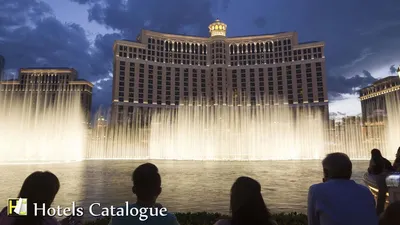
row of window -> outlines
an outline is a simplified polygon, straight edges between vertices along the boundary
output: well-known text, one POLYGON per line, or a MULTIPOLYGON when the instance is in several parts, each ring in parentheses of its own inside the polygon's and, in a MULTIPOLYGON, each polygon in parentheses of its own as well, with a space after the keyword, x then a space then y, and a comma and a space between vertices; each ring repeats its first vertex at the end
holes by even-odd
POLYGON ((90 86, 84 85, 66 85, 66 86, 43 84, 28 85, 24 85, 18 84, 20 85, 1 85, 1 91, 85 91, 92 92, 92 88, 90 86))
MULTIPOLYGON (((292 50, 291 44, 291 40, 282 40, 274 42, 270 41, 265 42, 241 44, 230 44, 228 48, 231 62, 229 63, 231 66, 280 63, 294 61, 307 60, 317 58, 322 58, 322 47, 317 47, 299 50, 292 50), (264 61, 264 54, 266 58, 264 61)), ((148 50, 120 45, 118 56, 151 61, 166 63, 207 66, 207 45, 203 44, 185 43, 159 40, 148 38, 148 50)), ((210 60, 210 64, 226 64, 226 46, 225 42, 218 41, 210 44, 212 54, 210 60)))

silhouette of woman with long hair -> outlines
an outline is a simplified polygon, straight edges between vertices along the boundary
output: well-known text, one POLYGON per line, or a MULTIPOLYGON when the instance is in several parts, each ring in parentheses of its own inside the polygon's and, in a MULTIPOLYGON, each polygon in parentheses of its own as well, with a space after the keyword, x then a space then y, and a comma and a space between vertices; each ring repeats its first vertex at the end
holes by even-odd
POLYGON ((388 192, 388 188, 385 181, 386 177, 390 172, 394 171, 394 169, 390 162, 390 161, 383 157, 379 149, 372 149, 371 152, 371 157, 368 172, 372 176, 375 181, 379 191, 378 192, 376 203, 376 212, 379 217, 384 210, 386 199, 386 193, 388 192))
POLYGON ((389 172, 394 171, 393 167, 390 162, 390 161, 383 157, 379 149, 372 149, 371 151, 371 155, 370 164, 368 170, 369 173, 375 175, 381 174, 381 173, 385 172, 389 172))
POLYGON ((0 224, 3 225, 59 225, 60 223, 53 217, 42 216, 42 214, 34 216, 34 204, 32 203, 37 203, 39 208, 44 204, 46 208, 49 208, 54 200, 55 197, 59 190, 60 186, 59 180, 53 173, 46 171, 44 172, 38 171, 29 175, 25 180, 21 188, 18 198, 27 198, 28 200, 27 210, 28 214, 27 216, 17 217, 8 217, 7 215, 6 208, 3 209, 0 214, 0 224))
POLYGON ((271 214, 268 209, 263 199, 261 192, 261 185, 255 180, 249 177, 239 177, 234 183, 231 189, 230 204, 231 218, 227 220, 221 220, 217 221, 215 225, 276 225, 276 222, 272 220, 271 214))

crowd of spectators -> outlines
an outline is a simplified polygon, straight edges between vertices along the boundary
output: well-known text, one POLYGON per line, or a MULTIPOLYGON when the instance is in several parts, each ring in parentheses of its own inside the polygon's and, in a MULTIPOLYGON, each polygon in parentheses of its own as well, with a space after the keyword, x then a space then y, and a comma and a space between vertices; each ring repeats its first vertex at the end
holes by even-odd
MULTIPOLYGON (((371 158, 368 173, 375 179, 380 191, 376 200, 371 192, 366 186, 359 184, 352 180, 352 162, 345 153, 329 153, 322 162, 323 174, 321 183, 311 185, 309 189, 307 213, 309 225, 400 225, 400 202, 392 203, 385 208, 387 187, 384 178, 389 174, 400 169, 400 147, 393 165, 382 156, 381 152, 377 149, 371 150, 371 158)), ((259 182, 249 177, 241 176, 235 181, 231 188, 229 209, 231 213, 230 218, 217 221, 214 225, 278 225, 272 218, 270 211, 261 194, 261 186, 259 182)), ((132 208, 161 208, 162 204, 156 202, 162 191, 161 184, 161 177, 158 169, 154 164, 146 163, 136 168, 132 175, 132 193, 136 195, 137 202, 128 206, 132 208)), ((29 213, 33 208, 33 202, 40 204, 51 205, 60 187, 60 183, 56 175, 47 171, 43 172, 37 171, 28 176, 23 183, 18 197, 29 199, 27 209, 29 213)), ((21 217, 7 217, 7 206, 0 212, 0 225, 76 225, 82 222, 69 217, 60 221, 50 216, 37 216, 29 215, 21 217)), ((147 221, 141 221, 139 217, 129 216, 112 217, 109 225, 136 225, 140 224, 157 225, 179 225, 174 213, 167 212, 165 216, 148 217, 147 221)))

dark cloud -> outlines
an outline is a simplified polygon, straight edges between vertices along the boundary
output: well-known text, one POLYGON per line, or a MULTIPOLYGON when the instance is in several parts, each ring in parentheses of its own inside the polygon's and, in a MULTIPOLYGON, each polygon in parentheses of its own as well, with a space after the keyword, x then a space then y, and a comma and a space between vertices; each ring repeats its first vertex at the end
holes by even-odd
POLYGON ((396 74, 397 72, 397 67, 396 69, 395 65, 391 65, 389 70, 391 74, 396 74))
POLYGON ((0 6, 2 29, 0 34, 2 38, 0 40, 0 54, 4 55, 7 61, 6 68, 14 68, 40 66, 73 66, 81 69, 86 72, 90 72, 85 64, 90 57, 88 53, 90 44, 86 37, 85 31, 78 24, 63 24, 52 16, 52 12, 48 5, 41 2, 28 0, 18 1, 6 0, 6 4, 0 6), (15 7, 20 7, 18 11, 15 7))
MULTIPOLYGON (((95 74, 106 74, 111 72, 113 59, 112 48, 113 42, 118 39, 127 39, 134 40, 142 28, 163 32, 199 35, 206 36, 208 32, 207 28, 210 22, 214 20, 211 12, 212 6, 211 1, 205 0, 193 1, 179 0, 167 1, 149 0, 145 1, 103 0, 72 0, 81 4, 90 4, 88 21, 94 21, 118 32, 118 33, 97 36, 95 42, 96 61, 93 61, 92 69, 95 74)), ((111 81, 107 75, 98 80, 98 85, 103 88, 97 91, 94 101, 94 105, 111 103, 111 81)), ((218 2, 218 9, 223 10, 228 7, 229 0, 223 0, 218 2)))
POLYGON ((328 75, 327 78, 327 84, 329 93, 332 98, 337 99, 341 97, 341 94, 352 94, 356 93, 359 88, 362 88, 367 86, 371 84, 377 80, 377 79, 373 77, 369 71, 364 70, 362 73, 363 74, 362 76, 358 75, 356 75, 350 78, 347 78, 343 76, 339 75, 340 76, 328 75))
POLYGON ((400 8, 400 1, 395 0, 381 1, 371 1, 357 0, 349 1, 345 0, 325 1, 316 0, 298 1, 290 1, 272 0, 267 1, 257 0, 253 0, 252 4, 258 7, 252 7, 251 13, 255 15, 252 17, 253 29, 257 27, 260 33, 267 33, 283 31, 297 31, 299 36, 299 41, 324 41, 326 46, 325 49, 325 55, 327 59, 327 72, 352 62, 356 62, 349 68, 344 68, 337 73, 341 74, 345 74, 348 69, 353 69, 357 68, 359 72, 363 69, 373 70, 372 66, 381 63, 393 63, 378 59, 391 54, 396 54, 392 50, 400 48, 400 42, 396 39, 400 34, 400 14, 397 13, 400 8), (363 51, 370 48, 370 53, 376 53, 373 57, 363 58, 363 51), (260 26, 261 17, 268 22, 268 26, 260 26), (268 7, 268 13, 265 12, 268 7), (254 20, 257 16, 260 17, 254 20))
MULTIPOLYGON (((186 33, 185 29, 190 26, 196 35, 208 35, 207 27, 214 19, 212 12, 212 4, 210 0, 199 0, 195 1, 179 0, 162 1, 156 0, 138 1, 128 0, 130 1, 120 0, 105 0, 103 1, 89 1, 90 6, 89 13, 89 20, 94 21, 116 30, 120 31, 125 38, 132 38, 136 37, 142 28, 163 32, 174 33, 186 33)), ((225 0, 221 2, 222 8, 226 8, 229 1, 225 0)), ((77 0, 73 0, 81 3, 88 1, 77 0)))
MULTIPOLYGON (((54 17, 51 8, 46 4, 42 2, 34 0, 4 0, 0 6, 0 55, 4 56, 6 60, 6 66, 8 77, 17 75, 13 71, 19 68, 24 67, 72 67, 77 69, 80 77, 92 81, 105 76, 111 71, 112 43, 112 35, 101 36, 97 36, 93 48, 86 36, 86 32, 80 25, 72 23, 66 24, 61 22, 54 17), (108 44, 108 49, 103 45, 108 44)), ((94 105, 100 104, 96 95, 102 95, 102 93, 95 92, 94 105)), ((120 37, 116 34, 115 38, 120 37)))
MULTIPOLYGON (((214 20, 211 12, 212 6, 211 1, 206 0, 192 1, 179 0, 171 1, 162 1, 150 0, 146 1, 102 0, 73 0, 78 3, 90 5, 88 19, 103 25, 116 31, 116 33, 96 36, 93 44, 87 39, 85 30, 78 24, 65 24, 56 19, 50 6, 40 0, 3 0, 0 6, 0 54, 6 56, 6 69, 17 69, 23 67, 38 67, 42 66, 61 67, 75 67, 79 72, 80 77, 93 82, 99 86, 94 91, 93 104, 95 108, 100 104, 109 104, 111 100, 111 80, 109 75, 112 71, 112 46, 114 41, 118 39, 134 39, 143 27, 157 31, 173 33, 188 33, 196 35, 208 35, 207 25, 214 20)), ((228 8, 229 0, 217 1, 219 11, 228 8)))
MULTIPOLYGON (((29 22, 33 23, 37 22, 46 16, 50 15, 53 13, 51 8, 46 4, 40 1, 36 0, 17 0, 19 1, 11 0, 2 0, 0 5, 0 27, 3 28, 2 31, 5 32, 7 27, 14 26, 18 27, 29 22)), ((2 36, 5 33, 0 33, 2 36)))

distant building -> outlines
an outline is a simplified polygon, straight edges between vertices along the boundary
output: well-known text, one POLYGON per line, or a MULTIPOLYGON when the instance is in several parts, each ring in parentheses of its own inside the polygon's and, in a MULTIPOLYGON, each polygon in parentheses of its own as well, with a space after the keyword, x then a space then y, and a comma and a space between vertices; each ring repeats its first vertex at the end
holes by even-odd
POLYGON ((226 37, 227 25, 218 20, 209 26, 210 37, 201 37, 161 33, 142 29, 137 41, 117 40, 113 47, 114 54, 112 118, 113 122, 132 120, 134 113, 137 109, 144 111, 154 108, 172 108, 182 105, 230 105, 245 106, 268 105, 288 105, 294 107, 310 106, 323 110, 328 120, 328 102, 325 73, 324 42, 299 43, 297 32, 290 32, 252 36, 234 37, 226 37))
POLYGON ((1 54, 0 57, 0 80, 3 80, 4 78, 5 61, 5 59, 1 54))
POLYGON ((370 86, 364 88, 360 90, 360 97, 362 112, 362 120, 364 126, 379 126, 384 125, 388 115, 388 106, 400 107, 400 76, 390 76, 377 81, 370 86))
POLYGON ((30 97, 34 102, 38 99, 45 99, 46 104, 51 104, 55 102, 59 94, 72 94, 76 93, 80 94, 80 99, 84 113, 88 123, 90 120, 90 113, 92 101, 92 92, 93 84, 85 80, 77 78, 77 70, 70 68, 23 68, 19 70, 19 75, 18 79, 14 80, 1 81, 0 90, 5 99, 11 98, 26 98, 28 92, 30 97))
POLYGON ((104 116, 100 116, 95 123, 96 130, 97 129, 103 129, 107 128, 108 124, 108 123, 104 116))
POLYGON ((349 116, 342 118, 342 124, 346 126, 347 125, 361 125, 361 117, 359 116, 349 116))

